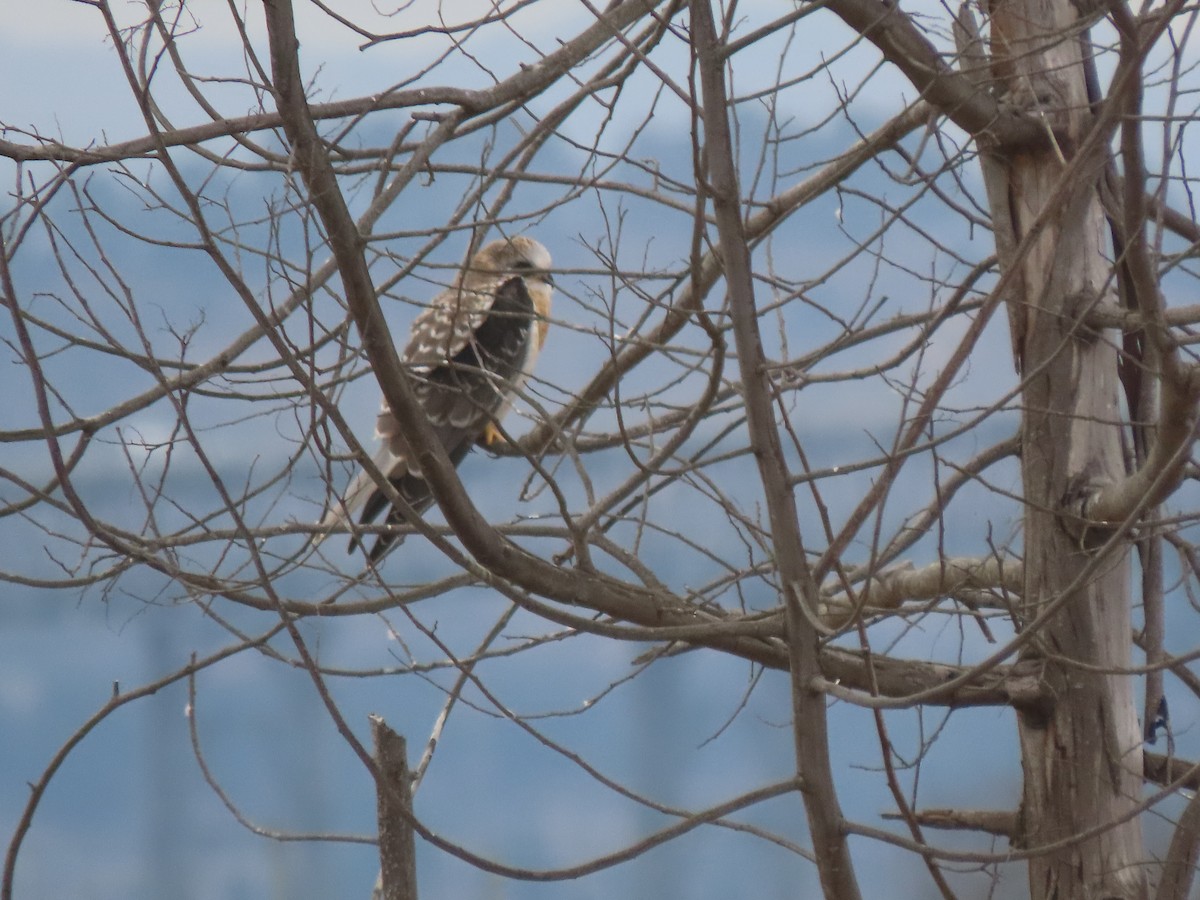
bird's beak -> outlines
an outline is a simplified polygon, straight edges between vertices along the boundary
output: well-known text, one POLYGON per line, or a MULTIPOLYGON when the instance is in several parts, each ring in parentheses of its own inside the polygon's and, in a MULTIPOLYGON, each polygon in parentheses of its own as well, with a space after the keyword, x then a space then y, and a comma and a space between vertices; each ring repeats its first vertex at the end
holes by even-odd
POLYGON ((555 283, 551 273, 547 271, 543 271, 538 274, 539 279, 549 286, 554 287, 555 283))

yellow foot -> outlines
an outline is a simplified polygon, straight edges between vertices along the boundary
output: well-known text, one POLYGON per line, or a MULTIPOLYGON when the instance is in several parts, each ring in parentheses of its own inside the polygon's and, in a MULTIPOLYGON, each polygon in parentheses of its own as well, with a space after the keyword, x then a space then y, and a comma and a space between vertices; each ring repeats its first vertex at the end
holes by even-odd
POLYGON ((489 421, 482 434, 477 441, 478 445, 488 448, 504 441, 504 438, 494 423, 489 421))

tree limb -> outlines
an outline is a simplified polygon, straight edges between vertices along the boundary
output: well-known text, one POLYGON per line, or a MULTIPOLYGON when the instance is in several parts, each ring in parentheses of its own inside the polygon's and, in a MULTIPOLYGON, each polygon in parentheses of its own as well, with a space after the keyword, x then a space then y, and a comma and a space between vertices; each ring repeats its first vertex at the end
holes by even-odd
POLYGON ((410 780, 405 739, 389 727, 382 717, 372 714, 369 718, 375 750, 375 760, 380 776, 386 783, 377 789, 377 812, 381 869, 377 889, 372 900, 417 900, 416 862, 410 780))
POLYGON ((703 166, 696 179, 711 192, 743 386, 749 435, 765 496, 776 563, 784 588, 796 764, 822 886, 827 897, 836 900, 858 900, 860 893, 846 838, 830 762, 824 695, 812 687, 819 670, 818 633, 809 620, 818 598, 817 586, 806 558, 799 527, 794 495, 791 491, 778 428, 773 413, 773 392, 757 319, 749 240, 742 217, 740 188, 733 155, 725 81, 724 56, 716 32, 709 0, 695 0, 690 4, 694 51, 697 58, 702 92, 701 111, 704 131, 703 166))
MULTIPOLYGON (((963 810, 947 808, 933 808, 914 811, 912 815, 919 824, 925 827, 947 830, 960 830, 981 831, 1012 839, 1018 832, 1018 813, 1001 810, 963 810)), ((882 819, 900 819, 904 816, 894 813, 884 813, 882 819)))

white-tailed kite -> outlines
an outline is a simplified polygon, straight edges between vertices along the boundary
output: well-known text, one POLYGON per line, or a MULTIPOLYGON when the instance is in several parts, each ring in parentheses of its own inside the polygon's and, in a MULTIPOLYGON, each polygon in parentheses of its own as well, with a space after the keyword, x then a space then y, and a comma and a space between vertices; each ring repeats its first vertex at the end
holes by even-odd
MULTIPOLYGON (((488 447, 502 439, 495 424, 506 414, 531 373, 546 334, 552 293, 551 256, 544 246, 528 236, 490 242, 472 258, 467 268, 414 321, 402 361, 412 377, 413 391, 452 463, 457 466, 476 442, 488 447)), ((429 486, 409 454, 399 424, 385 401, 377 421, 376 436, 382 443, 373 460, 412 509, 421 512, 434 502, 429 486)), ((387 508, 386 525, 405 521, 364 470, 354 479, 341 502, 333 505, 321 522, 322 527, 345 524, 357 515, 359 523, 369 523, 387 508)), ((380 534, 368 554, 376 561, 401 537, 380 534)), ((359 541, 353 535, 348 546, 352 553, 359 541)))

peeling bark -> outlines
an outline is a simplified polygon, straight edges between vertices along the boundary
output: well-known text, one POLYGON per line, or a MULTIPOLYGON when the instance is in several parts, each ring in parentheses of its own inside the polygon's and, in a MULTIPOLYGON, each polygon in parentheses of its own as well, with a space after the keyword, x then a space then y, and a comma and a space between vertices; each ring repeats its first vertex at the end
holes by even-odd
POLYGON ((1006 254, 1015 270, 1009 297, 1019 362, 1025 374, 1022 465, 1025 500, 1025 575, 1023 615, 1027 622, 1048 611, 1048 619, 1026 655, 1044 658, 1044 679, 1056 696, 1072 698, 1040 710, 1019 710, 1018 725, 1025 778, 1018 839, 1024 847, 1055 846, 1029 862, 1030 896, 1064 898, 1139 898, 1148 895, 1140 823, 1132 813, 1141 794, 1142 752, 1130 676, 1103 674, 1129 666, 1130 580, 1126 542, 1072 528, 1064 509, 1076 497, 1123 477, 1115 345, 1081 329, 1078 297, 1100 298, 1109 285, 1105 223, 1099 191, 1105 141, 1084 142, 1092 123, 1080 42, 1068 37, 1082 26, 1069 1, 998 0, 991 5, 993 70, 1007 99, 1037 112, 1054 140, 1048 150, 996 156, 1003 174, 987 184, 998 229, 1011 229, 1020 253, 1006 254), (1069 842, 1070 837, 1109 821, 1114 826, 1085 841, 1069 842), (1077 158, 1085 145, 1101 148, 1089 158, 1077 158))

